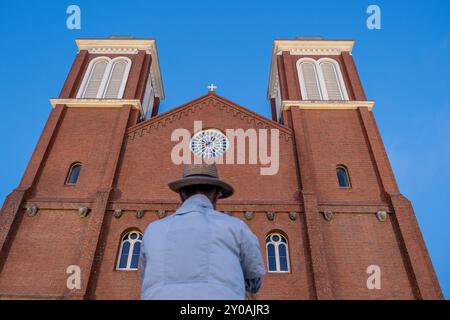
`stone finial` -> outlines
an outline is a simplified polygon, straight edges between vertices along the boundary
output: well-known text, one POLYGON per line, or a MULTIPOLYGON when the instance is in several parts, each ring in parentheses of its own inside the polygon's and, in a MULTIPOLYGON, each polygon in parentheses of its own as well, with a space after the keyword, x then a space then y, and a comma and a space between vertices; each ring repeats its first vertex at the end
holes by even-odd
POLYGON ((118 209, 114 210, 114 217, 118 219, 122 217, 123 213, 123 210, 121 209, 118 209))
POLYGON ((291 221, 295 221, 296 220, 298 216, 297 212, 289 212, 289 217, 291 221))
POLYGON ((331 221, 333 218, 333 214, 332 212, 327 210, 328 211, 324 211, 323 214, 325 220, 327 221, 331 221))
POLYGON ((78 210, 78 215, 82 218, 83 218, 87 217, 90 211, 90 209, 86 207, 80 207, 78 210))
POLYGON ((26 207, 26 213, 29 217, 33 217, 37 215, 38 209, 39 208, 35 205, 31 205, 31 206, 26 207))
POLYGON ((246 211, 244 214, 244 217, 248 220, 252 220, 254 217, 254 212, 250 211, 246 211))
POLYGON ((383 210, 378 210, 376 214, 377 218, 380 222, 385 222, 387 219, 387 212, 383 210))
POLYGON ((142 219, 144 216, 145 215, 145 211, 143 210, 139 210, 137 211, 136 212, 136 218, 138 219, 142 219))
POLYGON ((269 221, 273 221, 274 220, 276 215, 275 212, 268 212, 267 211, 266 216, 269 221))
POLYGON ((157 213, 158 218, 161 219, 167 216, 167 214, 165 210, 159 210, 157 213))

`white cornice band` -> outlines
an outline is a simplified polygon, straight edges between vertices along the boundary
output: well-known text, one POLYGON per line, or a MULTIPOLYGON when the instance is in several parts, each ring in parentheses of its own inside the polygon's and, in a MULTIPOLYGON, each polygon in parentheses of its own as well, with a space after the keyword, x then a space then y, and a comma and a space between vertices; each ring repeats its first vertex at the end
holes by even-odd
POLYGON ((137 39, 129 38, 131 39, 109 38, 104 39, 76 39, 76 43, 79 50, 117 50, 127 48, 127 49, 144 50, 150 54, 155 48, 155 39, 137 39))
POLYGON ((333 53, 342 52, 349 52, 351 55, 354 44, 354 40, 307 40, 298 39, 294 40, 274 40, 274 51, 278 53, 283 51, 314 52, 335 52, 333 53))
MULTIPOLYGON (((305 49, 295 48, 297 49, 293 49, 289 50, 290 54, 293 55, 340 55, 342 51, 341 51, 337 49, 305 49)), ((281 55, 283 51, 279 51, 278 50, 277 55, 281 55)))
POLYGON ((370 112, 373 108, 375 103, 374 101, 293 101, 283 100, 282 103, 282 110, 288 110, 293 107, 302 109, 319 110, 352 110, 357 109, 361 107, 366 107, 370 112))
POLYGON ((134 108, 139 110, 142 115, 142 110, 141 101, 138 99, 50 99, 50 103, 54 109, 57 105, 64 105, 68 107, 79 107, 102 108, 119 108, 125 105, 130 105, 134 108))
MULTIPOLYGON (((135 48, 128 48, 124 47, 118 48, 101 48, 95 47, 97 48, 91 48, 87 51, 91 54, 136 54, 140 51, 139 50, 135 48)), ((151 54, 151 52, 150 52, 145 51, 149 54, 151 54)))

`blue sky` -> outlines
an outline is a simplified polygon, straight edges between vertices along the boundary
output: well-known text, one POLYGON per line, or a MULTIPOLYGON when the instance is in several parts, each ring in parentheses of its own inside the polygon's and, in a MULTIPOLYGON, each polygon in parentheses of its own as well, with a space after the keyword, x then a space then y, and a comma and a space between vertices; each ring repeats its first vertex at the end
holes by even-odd
POLYGON ((368 98, 376 101, 374 112, 401 191, 412 201, 422 232, 446 297, 450 297, 450 174, 448 168, 450 161, 449 50, 450 1, 233 1, 76 1, 1 1, 0 26, 2 46, 0 53, 0 116, 3 120, 0 137, 0 202, 19 182, 50 111, 49 97, 57 97, 76 53, 75 37, 106 37, 112 35, 127 35, 156 38, 157 42, 166 95, 160 110, 165 111, 206 93, 206 87, 211 81, 219 86, 218 93, 265 116, 269 116, 269 106, 266 97, 271 51, 274 38, 292 38, 303 35, 317 35, 334 39, 354 39, 356 44, 353 54, 368 98), (381 7, 382 30, 370 30, 366 28, 366 9, 371 3, 381 7), (81 7, 81 30, 67 30, 66 25, 66 9, 71 3, 81 7))

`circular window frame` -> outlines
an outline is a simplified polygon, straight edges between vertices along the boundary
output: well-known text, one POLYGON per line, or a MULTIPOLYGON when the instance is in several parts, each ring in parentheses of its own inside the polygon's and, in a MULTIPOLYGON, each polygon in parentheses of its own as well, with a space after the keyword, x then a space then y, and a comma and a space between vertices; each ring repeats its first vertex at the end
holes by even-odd
POLYGON ((203 159, 214 159, 222 157, 228 150, 230 146, 230 142, 228 138, 221 130, 214 128, 207 128, 209 129, 204 129, 195 133, 191 138, 189 145, 189 149, 194 155, 203 159), (193 146, 198 140, 203 139, 209 138, 204 136, 209 133, 213 133, 220 138, 219 144, 223 144, 225 141, 225 148, 218 145, 210 147, 205 151, 199 150, 198 145, 193 146))

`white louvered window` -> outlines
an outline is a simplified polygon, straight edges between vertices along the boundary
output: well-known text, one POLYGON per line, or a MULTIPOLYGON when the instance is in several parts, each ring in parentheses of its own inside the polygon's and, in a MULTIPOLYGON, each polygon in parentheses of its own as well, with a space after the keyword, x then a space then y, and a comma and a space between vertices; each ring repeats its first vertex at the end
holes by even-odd
POLYGON ((331 62, 325 61, 320 64, 321 69, 323 76, 325 88, 328 96, 328 100, 344 100, 343 92, 336 69, 335 65, 331 62))
POLYGON ((316 67, 314 63, 310 62, 304 62, 299 65, 301 70, 302 92, 303 98, 306 100, 322 100, 319 84, 319 80, 316 67))
POLYGON ((77 96, 77 98, 94 99, 122 99, 131 66, 131 59, 124 57, 118 57, 112 60, 107 57, 100 57, 92 60, 89 65, 77 96))
POLYGON ((301 92, 303 100, 333 100, 338 101, 349 100, 339 65, 337 61, 327 58, 316 60, 309 58, 299 59, 297 66, 299 77, 301 92))
POLYGON ((111 70, 108 83, 106 87, 104 98, 109 99, 116 99, 122 97, 125 86, 127 79, 127 74, 126 74, 128 62, 125 60, 119 60, 114 63, 111 70))
POLYGON ((107 68, 110 61, 104 60, 97 60, 91 67, 90 71, 87 75, 87 80, 84 87, 84 90, 81 97, 84 98, 95 98, 97 97, 107 68))

